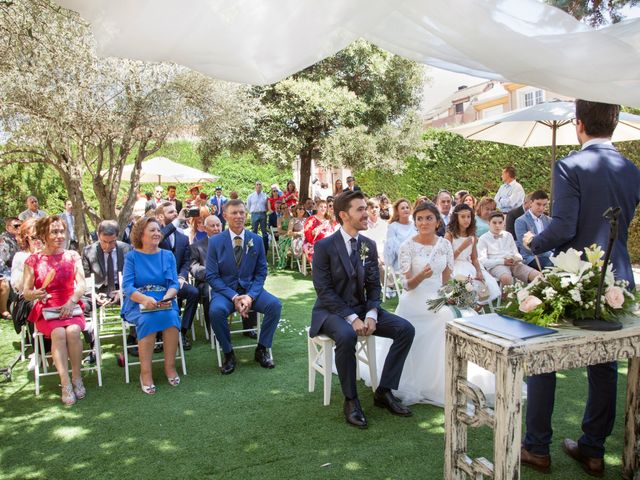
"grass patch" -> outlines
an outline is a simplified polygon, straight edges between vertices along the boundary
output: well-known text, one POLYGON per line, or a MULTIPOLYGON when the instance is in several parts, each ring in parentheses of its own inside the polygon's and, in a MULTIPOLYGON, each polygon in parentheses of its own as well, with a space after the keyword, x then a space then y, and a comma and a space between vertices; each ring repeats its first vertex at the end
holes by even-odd
MULTIPOLYGON (((142 394, 137 383, 138 369, 132 368, 132 384, 124 384, 124 371, 116 365, 115 355, 122 347, 113 340, 106 344, 102 389, 93 375, 85 375, 88 397, 69 409, 61 404, 57 377, 44 377, 40 396, 35 398, 32 379, 24 363, 15 368, 13 382, 0 384, 0 479, 13 479, 192 478, 205 479, 286 478, 325 479, 443 479, 444 446, 443 409, 425 405, 414 406, 412 418, 396 418, 372 405, 372 391, 359 384, 360 397, 371 428, 362 431, 346 426, 341 413, 342 400, 338 380, 334 376, 331 405, 322 407, 322 386, 318 377, 315 393, 307 393, 307 358, 305 333, 315 296, 310 278, 290 273, 270 274, 266 287, 283 301, 283 320, 274 342, 275 370, 263 370, 253 359, 253 349, 238 350, 239 367, 232 376, 220 376, 215 357, 200 328, 193 349, 187 353, 188 374, 177 389, 170 388, 163 376, 162 364, 154 364, 154 379, 160 390, 153 398, 142 394)), ((587 387, 585 371, 578 369, 559 375, 554 419, 553 478, 569 478, 583 475, 579 467, 560 452, 561 438, 578 436, 587 387)), ((607 443, 607 478, 621 478, 626 363, 621 364, 618 392, 618 415, 614 431, 607 443)), ((492 438, 489 429, 469 430, 470 453, 476 456, 492 457, 492 438)), ((18 346, 17 337, 7 322, 0 324, 0 363, 3 367, 14 356, 18 346)), ((549 478, 523 468, 522 478, 549 478)), ((384 305, 393 312, 395 300, 384 305)))

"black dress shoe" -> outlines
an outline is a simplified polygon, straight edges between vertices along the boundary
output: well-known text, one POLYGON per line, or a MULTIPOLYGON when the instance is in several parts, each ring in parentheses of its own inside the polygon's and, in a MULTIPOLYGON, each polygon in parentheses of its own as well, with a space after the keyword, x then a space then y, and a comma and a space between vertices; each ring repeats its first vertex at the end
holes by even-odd
POLYGON ((236 361, 234 352, 224 353, 224 361, 222 367, 220 368, 221 374, 225 375, 232 374, 235 369, 236 365, 236 361))
POLYGON ((257 347, 255 351, 255 359, 263 368, 267 368, 271 369, 275 367, 275 365, 269 354, 268 349, 261 347, 257 347))
POLYGON ((551 473, 551 460, 550 455, 540 455, 534 454, 530 452, 523 447, 521 447, 521 464, 531 468, 541 473, 545 473, 546 474, 551 473))
POLYGON ((578 462, 586 473, 591 476, 598 477, 602 477, 604 474, 604 458, 588 457, 581 452, 578 443, 571 439, 564 439, 562 446, 563 451, 569 456, 578 462))
POLYGON ((352 400, 345 400, 343 408, 345 419, 348 424, 362 429, 367 429, 368 425, 367 421, 361 408, 359 400, 357 398, 352 400))
POLYGON ((395 415, 407 417, 412 416, 412 412, 406 407, 400 403, 396 397, 389 391, 384 392, 380 392, 376 391, 374 395, 374 405, 383 408, 385 408, 395 415))
POLYGON ((243 332, 243 335, 252 339, 257 339, 258 337, 256 330, 249 330, 251 331, 243 332))
POLYGON ((183 335, 182 338, 183 351, 184 350, 191 350, 192 346, 192 345, 188 337, 183 335))

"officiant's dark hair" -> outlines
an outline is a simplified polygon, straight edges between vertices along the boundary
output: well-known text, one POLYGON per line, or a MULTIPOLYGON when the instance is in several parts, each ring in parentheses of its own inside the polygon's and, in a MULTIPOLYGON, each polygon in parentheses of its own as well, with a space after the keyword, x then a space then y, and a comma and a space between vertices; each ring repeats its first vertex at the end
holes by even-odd
POLYGON ((620 111, 620 105, 594 102, 578 99, 575 102, 575 109, 576 119, 581 121, 584 125, 586 134, 592 137, 609 138, 612 136, 617 125, 620 111))
POLYGON ((334 199, 334 214, 336 219, 341 225, 343 224, 342 220, 339 213, 343 211, 347 212, 350 207, 351 201, 355 199, 359 199, 366 200, 364 194, 360 191, 348 191, 338 194, 334 199))

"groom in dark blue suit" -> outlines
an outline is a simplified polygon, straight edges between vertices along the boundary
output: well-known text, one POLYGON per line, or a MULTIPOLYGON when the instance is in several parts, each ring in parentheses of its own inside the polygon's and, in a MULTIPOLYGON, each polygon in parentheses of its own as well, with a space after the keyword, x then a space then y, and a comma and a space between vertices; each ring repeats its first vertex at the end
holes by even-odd
POLYGON ((224 362, 221 368, 221 374, 231 374, 235 369, 236 364, 227 317, 235 311, 246 318, 251 310, 264 314, 255 355, 256 360, 263 368, 275 368, 268 350, 272 345, 272 340, 280 318, 281 304, 279 300, 264 289, 264 284, 267 274, 267 263, 262 238, 244 228, 246 213, 244 203, 238 199, 228 201, 224 208, 224 216, 229 226, 228 230, 211 238, 209 242, 206 265, 206 278, 212 290, 209 313, 214 332, 224 353, 224 362))
MULTIPOLYGON (((525 234, 523 242, 535 255, 553 249, 559 252, 571 248, 581 250, 595 243, 605 250, 607 246, 610 226, 602 214, 610 207, 620 207, 618 234, 611 258, 615 278, 630 281, 629 288, 634 288, 634 280, 627 248, 628 228, 640 199, 640 170, 630 161, 622 156, 611 143, 611 137, 617 124, 620 106, 576 100, 576 131, 582 150, 557 162, 553 177, 554 193, 552 222, 539 235, 525 234)), ((566 438, 563 443, 563 451, 580 463, 587 474, 600 477, 604 471, 604 445, 614 426, 617 380, 617 362, 587 367, 589 385, 588 398, 582 424, 583 434, 577 442, 566 438)), ((528 376, 528 397, 526 417, 526 432, 521 453, 522 463, 543 472, 550 471, 549 447, 552 435, 551 416, 553 411, 556 380, 555 373, 528 376)))
POLYGON ((401 416, 410 416, 411 412, 390 392, 398 387, 405 360, 414 338, 414 327, 404 319, 381 309, 381 290, 376 243, 358 233, 367 229, 367 214, 365 198, 361 191, 348 191, 337 196, 334 201, 334 211, 341 227, 336 233, 316 243, 314 249, 312 276, 317 295, 317 299, 312 311, 312 321, 309 335, 313 337, 320 333, 328 336, 336 342, 335 361, 345 400, 344 413, 347 423, 362 428, 367 428, 367 422, 358 399, 356 385, 356 364, 355 351, 358 336, 376 335, 393 339, 393 343, 386 358, 379 385, 374 396, 374 404, 401 416))

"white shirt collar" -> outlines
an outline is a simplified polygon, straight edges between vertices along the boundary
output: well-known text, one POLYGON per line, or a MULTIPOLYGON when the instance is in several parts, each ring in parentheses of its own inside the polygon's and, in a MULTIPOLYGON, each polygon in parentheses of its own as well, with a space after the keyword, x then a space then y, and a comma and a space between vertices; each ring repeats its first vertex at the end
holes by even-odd
POLYGON ((240 236, 242 240, 243 244, 244 244, 245 229, 243 228, 240 234, 239 235, 235 233, 230 229, 228 231, 233 244, 233 241, 236 236, 240 236))
POLYGON ((613 145, 611 139, 609 138, 594 138, 590 140, 589 140, 582 145, 581 150, 583 150, 588 147, 592 145, 602 144, 607 145, 613 145))
POLYGON ((347 251, 350 252, 350 242, 351 238, 355 238, 356 241, 358 241, 359 235, 357 233, 355 237, 351 237, 343 228, 340 228, 339 230, 344 242, 347 246, 347 251))

